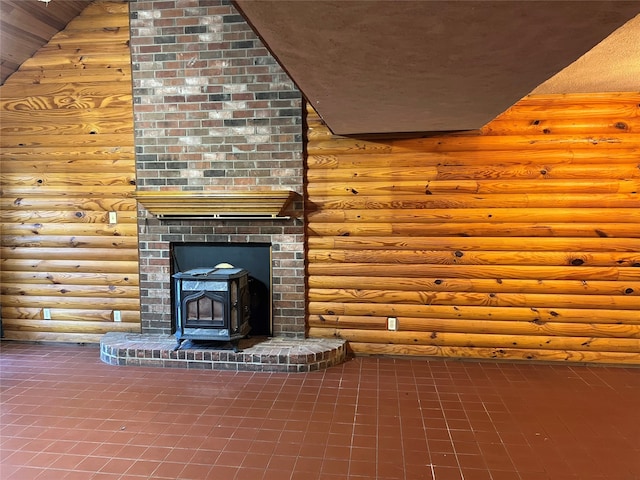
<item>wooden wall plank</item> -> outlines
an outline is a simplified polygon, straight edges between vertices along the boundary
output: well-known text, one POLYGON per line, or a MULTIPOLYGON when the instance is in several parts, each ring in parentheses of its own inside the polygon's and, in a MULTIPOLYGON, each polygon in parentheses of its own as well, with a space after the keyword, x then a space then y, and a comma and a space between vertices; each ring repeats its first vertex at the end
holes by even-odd
POLYGON ((334 137, 312 109, 308 107, 308 155, 306 159, 306 212, 309 336, 345 338, 356 354, 420 355, 533 360, 640 364, 640 94, 635 92, 591 95, 532 96, 524 99, 479 131, 448 134, 334 137), (398 331, 387 330, 387 317, 397 317, 398 331))
POLYGON ((416 291, 348 289, 328 289, 310 288, 308 295, 309 301, 314 302, 374 303, 391 304, 398 303, 420 305, 455 305, 508 307, 524 305, 534 305, 538 308, 603 308, 636 311, 640 310, 640 298, 636 296, 608 295, 592 295, 549 293, 486 293, 482 292, 416 291))
MULTIPOLYGON (((17 175, 27 169, 31 172, 40 174, 51 173, 66 173, 70 175, 90 173, 94 172, 98 169, 112 171, 120 175, 125 174, 130 175, 135 172, 135 167, 131 165, 131 160, 127 159, 117 160, 96 160, 88 159, 84 160, 70 159, 63 163, 52 160, 47 160, 37 159, 33 160, 21 159, 21 165, 17 165, 18 162, 8 160, 4 161, 0 160, 0 168, 7 174, 17 175)), ((624 199, 620 199, 620 203, 624 202, 624 199)), ((39 187, 45 186, 38 183, 39 187)))
POLYGON ((136 332, 135 324, 121 322, 113 324, 108 324, 105 322, 83 322, 54 320, 46 321, 28 321, 20 319, 20 321, 10 320, 5 320, 6 329, 19 332, 23 334, 28 333, 72 333, 103 334, 111 331, 128 332, 136 332))
POLYGON ((130 184, 102 185, 97 190, 94 186, 84 185, 74 185, 72 190, 64 185, 50 185, 38 184, 36 185, 18 185, 12 186, 10 191, 5 189, 6 192, 16 198, 24 198, 33 195, 38 197, 49 196, 72 197, 75 195, 80 195, 84 197, 113 197, 118 196, 126 198, 132 197, 133 192, 130 184))
POLYGON ((525 219, 530 222, 567 223, 587 223, 596 219, 600 223, 631 223, 636 224, 640 219, 640 210, 633 208, 506 208, 493 208, 487 209, 481 208, 459 209, 454 208, 438 209, 417 208, 389 209, 379 209, 322 210, 308 213, 309 222, 328 223, 344 222, 381 223, 438 223, 445 221, 456 223, 474 223, 485 222, 518 223, 525 219))
MULTIPOLYGON (((522 239, 515 237, 472 237, 464 236, 444 237, 404 237, 396 236, 392 238, 386 237, 375 237, 326 236, 322 237, 313 237, 308 240, 309 249, 331 248, 348 250, 371 249, 379 249, 383 250, 396 249, 400 250, 411 249, 456 251, 457 250, 516 250, 522 246, 522 239)), ((544 237, 538 239, 533 243, 527 243, 527 250, 532 251, 555 251, 573 249, 582 251, 597 252, 604 251, 637 252, 640 245, 640 241, 633 238, 609 238, 605 237, 587 238, 574 237, 568 238, 544 237)))
POLYGON ((33 113, 27 121, 22 114, 12 112, 2 115, 7 118, 6 123, 0 129, 1 135, 39 135, 49 133, 55 133, 63 135, 102 134, 129 134, 133 132, 131 122, 123 112, 103 112, 99 109, 95 109, 80 118, 77 113, 63 110, 43 110, 33 113), (45 120, 57 119, 56 126, 45 120))
POLYGON ((125 63, 119 63, 106 61, 99 58, 83 58, 82 64, 77 61, 68 61, 62 64, 47 68, 40 68, 34 67, 30 70, 27 68, 22 68, 20 77, 12 78, 12 84, 45 84, 56 83, 63 79, 69 82, 75 82, 80 83, 84 81, 93 82, 119 82, 130 85, 132 80, 130 66, 125 63))
MULTIPOLYGON (((466 250, 444 251, 383 249, 365 250, 348 250, 333 249, 329 250, 309 250, 309 259, 315 263, 370 263, 429 264, 460 265, 527 265, 560 266, 566 265, 577 266, 609 266, 614 264, 620 267, 640 265, 640 252, 627 253, 623 252, 586 252, 576 251, 554 252, 550 251, 540 252, 530 252, 526 250, 498 251, 472 251, 466 250)), ((526 246, 520 245, 521 250, 526 246)))
POLYGON ((103 286, 107 285, 109 289, 113 286, 139 286, 139 275, 119 274, 111 274, 64 272, 30 272, 0 271, 0 282, 8 285, 25 284, 34 283, 32 284, 61 285, 80 285, 85 286, 94 285, 103 286))
POLYGON ((55 272, 102 273, 114 273, 129 274, 137 272, 138 261, 110 260, 99 261, 93 260, 58 260, 30 258, 31 259, 8 259, 2 258, 1 269, 8 271, 37 272, 46 272, 50 273, 55 272))
POLYGON ((135 236, 137 231, 137 225, 130 223, 103 224, 63 223, 6 223, 0 224, 2 235, 19 235, 23 236, 38 235, 61 235, 94 236, 119 237, 113 241, 118 241, 125 237, 135 236))
POLYGON ((132 137, 130 133, 118 134, 113 134, 107 133, 96 135, 89 133, 87 134, 63 135, 47 134, 43 134, 31 136, 13 135, 3 135, 2 140, 3 146, 11 148, 17 147, 26 149, 31 148, 46 147, 56 146, 71 149, 75 146, 81 148, 94 147, 111 147, 130 144, 132 137))
POLYGON ((136 180, 127 1, 95 2, 20 67, 0 89, 0 226, 2 233, 0 252, 0 301, 4 334, 7 339, 39 341, 97 342, 108 331, 140 332, 140 315, 137 225, 137 205, 133 196, 136 180))
POLYGON ((447 292, 481 292, 498 294, 503 293, 540 293, 552 291, 558 294, 591 295, 640 295, 640 281, 628 281, 624 282, 596 280, 564 280, 490 279, 482 278, 478 279, 470 278, 411 278, 387 276, 383 277, 363 276, 315 275, 309 278, 309 288, 328 289, 342 288, 347 282, 351 288, 361 291, 368 290, 399 290, 407 292, 416 291, 447 292))
MULTIPOLYGON (((50 222, 54 223, 58 222, 67 223, 74 222, 105 224, 109 224, 109 213, 104 211, 83 211, 79 210, 75 211, 56 211, 32 210, 28 211, 14 210, 0 212, 0 221, 9 223, 22 222, 36 222, 43 223, 50 222)), ((123 211, 117 213, 117 219, 118 223, 136 223, 137 218, 135 212, 123 211)))
POLYGON ((331 223, 308 222, 308 230, 315 236, 378 236, 384 235, 403 236, 441 236, 480 237, 484 236, 493 237, 501 236, 506 237, 530 238, 535 237, 571 237, 640 238, 640 231, 634 223, 600 223, 600 219, 594 219, 594 223, 485 223, 461 223, 447 222, 445 218, 441 223, 361 223, 355 224, 346 222, 342 223, 337 222, 331 223))
POLYGON ((19 307, 23 308, 30 307, 50 308, 54 306, 57 308, 76 309, 81 317, 82 311, 89 304, 94 309, 117 310, 135 310, 139 309, 139 299, 102 297, 89 300, 85 297, 67 297, 56 294, 57 295, 44 295, 40 296, 34 295, 27 297, 23 295, 1 295, 3 306, 12 307, 19 307))
POLYGON ((62 80, 66 83, 99 82, 128 82, 132 79, 129 65, 117 53, 109 54, 99 54, 95 53, 90 55, 69 55, 63 58, 50 56, 40 58, 38 62, 28 62, 22 65, 21 70, 22 79, 16 79, 12 84, 29 82, 40 84, 58 83, 62 80))
MULTIPOLYGON (((85 305, 85 308, 79 309, 74 309, 54 308, 50 309, 51 318, 57 321, 88 322, 101 322, 106 323, 107 328, 113 325, 113 310, 87 309, 85 305)), ((29 320, 44 321, 42 308, 32 307, 7 307, 3 309, 3 320, 12 321, 17 324, 21 320, 29 320)), ((130 310, 121 310, 121 323, 130 323, 129 328, 134 328, 139 331, 140 316, 138 311, 130 310)))
MULTIPOLYGON (((308 154, 306 161, 309 170, 316 169, 375 167, 407 167, 407 168, 432 166, 497 165, 517 164, 527 167, 538 169, 548 164, 552 165, 571 164, 581 165, 602 164, 604 160, 601 154, 592 150, 573 150, 565 148, 551 148, 541 150, 527 148, 523 149, 487 151, 486 150, 454 152, 446 152, 423 150, 416 150, 406 151, 401 154, 381 153, 369 153, 365 156, 357 153, 308 154)), ((617 163, 637 162, 640 148, 630 144, 625 150, 616 150, 615 158, 617 163)), ((332 137, 327 128, 323 127, 328 142, 332 137)))
POLYGON ((47 259, 59 257, 69 260, 85 260, 106 261, 110 260, 119 261, 137 261, 137 252, 133 249, 93 248, 87 248, 81 244, 76 247, 66 248, 54 247, 50 248, 44 247, 0 247, 0 254, 3 259, 47 259))
POLYGON ((0 209, 33 210, 65 211, 70 210, 110 211, 123 212, 136 210, 136 202, 130 199, 128 200, 118 197, 112 198, 108 197, 96 198, 70 197, 46 196, 39 197, 33 196, 28 198, 18 197, 14 198, 8 197, 0 199, 0 209))
MULTIPOLYGON (((561 197, 542 194, 517 193, 513 194, 458 194, 454 196, 432 195, 404 195, 402 199, 385 198, 380 196, 364 196, 359 194, 348 198, 333 196, 316 196, 310 195, 308 201, 312 211, 318 210, 389 209, 393 208, 400 209, 422 208, 426 209, 439 208, 509 208, 526 208, 534 205, 540 208, 607 208, 611 207, 624 208, 635 207, 640 201, 640 193, 603 193, 597 196, 590 194, 566 194, 561 197)), ((33 168, 39 168, 34 161, 33 168)))
MULTIPOLYGON (((555 336, 498 334, 431 332, 423 332, 413 331, 409 332, 397 331, 392 332, 367 329, 335 329, 332 336, 343 338, 349 341, 353 339, 362 342, 409 345, 448 346, 463 347, 500 348, 525 348, 533 351, 546 350, 622 352, 629 353, 636 353, 640 347, 640 339, 634 338, 592 337, 573 337, 561 335, 555 336)), ((312 337, 316 333, 313 328, 309 330, 312 337)))
POLYGON ((532 194, 552 194, 559 195, 566 192, 577 193, 630 193, 635 195, 640 189, 640 179, 604 180, 594 179, 570 180, 487 180, 483 179, 475 180, 423 180, 425 181, 396 179, 392 182, 362 182, 354 180, 347 183, 324 183, 310 184, 308 188, 311 196, 317 195, 322 196, 375 196, 412 194, 411 195, 475 194, 479 195, 527 193, 532 194))
POLYGON ((74 83, 60 83, 48 85, 39 84, 28 86, 20 84, 7 84, 3 90, 3 96, 0 100, 0 109, 8 111, 18 112, 26 109, 30 110, 92 108, 120 106, 126 106, 132 95, 131 89, 124 85, 116 83, 105 90, 104 85, 100 83, 83 82, 78 84, 74 83))
POLYGON ((456 319, 499 320, 533 322, 547 322, 551 321, 564 322, 625 324, 638 324, 638 318, 637 311, 629 310, 614 310, 602 308, 588 309, 525 307, 470 306, 464 305, 413 305, 397 303, 393 304, 359 303, 331 302, 322 302, 309 302, 309 314, 314 315, 333 315, 399 317, 406 317, 456 319))
POLYGON ((6 161, 11 161, 19 159, 23 160, 44 161, 49 161, 57 159, 66 161, 79 160, 129 160, 134 159, 134 146, 129 144, 121 145, 112 145, 89 147, 85 147, 77 146, 75 149, 71 150, 48 146, 34 147, 27 149, 20 146, 14 147, 7 147, 0 143, 0 159, 6 161))
POLYGON ((367 355, 389 355, 467 358, 495 360, 511 360, 557 362, 587 363, 600 364, 631 364, 636 365, 640 364, 637 353, 593 351, 545 350, 536 350, 521 348, 492 348, 421 345, 376 344, 351 341, 348 346, 353 353, 367 355))
POLYGON ((25 248, 29 247, 48 248, 76 248, 80 247, 85 248, 120 249, 132 249, 136 247, 135 238, 127 237, 119 237, 95 235, 96 236, 47 236, 35 235, 31 236, 27 235, 3 235, 0 241, 0 245, 15 248, 25 248))
MULTIPOLYGON (((439 332, 482 334, 490 334, 498 330, 508 335, 532 335, 555 336, 592 337, 640 338, 640 321, 636 324, 582 323, 542 322, 523 322, 494 320, 488 321, 467 319, 463 320, 420 318, 405 317, 403 321, 403 329, 419 332, 429 332, 437 336, 439 332)), ((355 316, 320 316, 314 315, 309 318, 309 327, 327 328, 331 326, 337 329, 347 328, 377 330, 383 331, 387 329, 387 317, 355 316)))
POLYGON ((329 182, 327 183, 346 182, 356 179, 360 181, 366 179, 382 181, 388 184, 388 178, 402 178, 403 182, 414 179, 420 181, 443 180, 508 179, 512 180, 525 179, 592 179, 597 178, 601 179, 640 178, 640 171, 637 161, 601 164, 591 164, 579 166, 568 164, 523 165, 519 164, 461 165, 413 166, 410 170, 397 165, 386 167, 378 167, 362 166, 347 168, 321 169, 309 171, 308 176, 309 181, 314 183, 329 182))
POLYGON ((616 266, 600 267, 554 266, 545 265, 541 266, 519 265, 449 265, 429 264, 369 263, 337 263, 310 263, 308 267, 309 275, 345 275, 345 271, 351 275, 358 276, 367 275, 374 277, 395 276, 409 278, 485 278, 497 280, 510 279, 553 280, 575 280, 588 281, 592 280, 633 281, 640 279, 640 268, 620 268, 616 266))

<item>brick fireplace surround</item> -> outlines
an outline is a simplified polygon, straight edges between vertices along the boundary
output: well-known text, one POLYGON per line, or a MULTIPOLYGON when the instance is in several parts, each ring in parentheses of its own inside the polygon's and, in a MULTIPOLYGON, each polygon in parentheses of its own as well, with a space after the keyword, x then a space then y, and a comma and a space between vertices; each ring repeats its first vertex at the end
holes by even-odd
MULTIPOLYGON (((138 191, 178 190, 196 191, 291 190, 299 195, 303 193, 302 95, 228 0, 131 0, 130 5, 137 186, 138 191)), ((343 342, 305 339, 305 287, 303 205, 299 200, 294 202, 286 220, 160 220, 140 205, 138 222, 142 335, 107 334, 102 341, 101 358, 111 364, 152 364, 198 368, 232 368, 262 370, 303 370, 319 368, 341 361, 345 355, 343 342), (172 242, 267 243, 271 245, 272 265, 272 338, 261 346, 254 341, 241 353, 226 352, 212 360, 209 352, 199 353, 169 352, 176 344, 171 338, 172 323, 170 246, 172 242)))

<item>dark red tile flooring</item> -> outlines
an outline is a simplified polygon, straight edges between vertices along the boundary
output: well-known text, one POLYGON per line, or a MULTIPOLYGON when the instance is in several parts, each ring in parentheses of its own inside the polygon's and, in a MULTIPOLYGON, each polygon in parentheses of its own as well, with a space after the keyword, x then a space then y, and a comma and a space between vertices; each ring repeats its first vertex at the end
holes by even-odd
POLYGON ((307 373, 259 373, 107 366, 99 360, 98 346, 41 345, 3 342, 1 346, 1 479, 6 480, 174 479, 267 480, 300 479, 461 480, 640 480, 640 368, 448 361, 360 357, 323 371, 307 373))

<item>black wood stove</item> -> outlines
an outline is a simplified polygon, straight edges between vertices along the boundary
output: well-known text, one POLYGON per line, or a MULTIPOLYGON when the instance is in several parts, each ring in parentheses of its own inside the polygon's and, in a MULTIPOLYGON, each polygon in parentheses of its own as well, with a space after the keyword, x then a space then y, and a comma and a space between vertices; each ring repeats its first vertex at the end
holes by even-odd
POLYGON ((245 269, 230 267, 198 268, 174 274, 175 310, 177 350, 184 340, 197 340, 213 342, 225 342, 237 350, 237 342, 250 332, 250 297, 248 285, 248 273, 245 269))

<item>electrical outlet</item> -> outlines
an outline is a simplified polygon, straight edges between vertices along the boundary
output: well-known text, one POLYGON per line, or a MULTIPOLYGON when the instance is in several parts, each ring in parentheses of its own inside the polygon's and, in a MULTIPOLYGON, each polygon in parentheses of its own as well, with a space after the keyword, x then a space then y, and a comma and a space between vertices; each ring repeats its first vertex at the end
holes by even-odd
POLYGON ((113 311, 113 321, 116 322, 121 322, 121 312, 116 310, 117 311, 113 311))
POLYGON ((43 308, 42 312, 44 321, 45 320, 51 320, 51 313, 49 308, 43 308))
POLYGON ((397 331, 398 327, 398 322, 396 317, 388 317, 387 320, 387 329, 391 331, 397 331))
POLYGON ((117 212, 113 211, 110 211, 109 214, 109 223, 112 224, 116 224, 117 222, 117 212))

